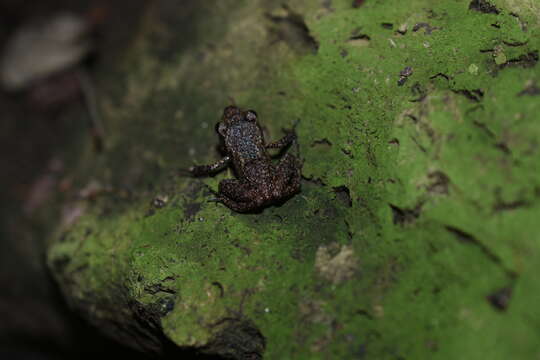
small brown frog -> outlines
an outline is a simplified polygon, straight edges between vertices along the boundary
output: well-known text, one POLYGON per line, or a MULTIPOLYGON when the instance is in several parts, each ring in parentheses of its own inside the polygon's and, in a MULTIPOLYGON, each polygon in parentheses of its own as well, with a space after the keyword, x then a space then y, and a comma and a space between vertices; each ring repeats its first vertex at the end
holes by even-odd
POLYGON ((294 130, 290 131, 280 140, 266 144, 255 111, 251 110, 243 111, 235 106, 229 106, 224 109, 222 120, 216 125, 216 129, 223 141, 223 150, 225 157, 211 165, 202 165, 190 167, 189 172, 194 176, 207 176, 218 172, 232 164, 237 179, 225 179, 220 182, 215 201, 220 202, 236 212, 252 212, 263 209, 268 206, 282 203, 300 191, 301 163, 298 158, 288 152, 281 159, 278 164, 274 165, 267 150, 272 148, 283 149, 295 141, 296 137, 294 130))

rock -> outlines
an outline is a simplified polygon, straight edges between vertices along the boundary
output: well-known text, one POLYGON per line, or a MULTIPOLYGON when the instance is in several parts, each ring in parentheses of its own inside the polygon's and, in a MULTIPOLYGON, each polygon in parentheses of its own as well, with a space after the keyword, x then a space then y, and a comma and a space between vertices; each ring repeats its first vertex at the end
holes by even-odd
POLYGON ((519 95, 540 77, 535 55, 540 47, 538 14, 526 6, 492 15, 470 10, 462 4, 443 0, 427 7, 424 1, 367 2, 358 9, 343 1, 324 8, 317 2, 291 2, 284 9, 277 2, 255 1, 243 4, 230 0, 210 3, 154 2, 127 55, 102 73, 99 104, 108 130, 107 147, 100 156, 85 151, 74 174, 88 183, 87 174, 111 190, 86 202, 86 212, 68 229, 62 229, 50 239, 48 263, 70 305, 105 333, 135 348, 158 353, 181 349, 235 359, 334 358, 471 358, 483 353, 502 358, 532 358, 538 354, 538 330, 530 319, 538 318, 538 220, 540 193, 538 98, 519 95), (178 177, 175 169, 218 159, 216 135, 210 130, 224 107, 234 100, 237 105, 256 109, 272 140, 300 118, 297 131, 304 164, 302 192, 279 207, 271 207, 258 214, 241 215, 209 200, 226 172, 208 180, 178 177), (427 23, 438 31, 397 32, 384 24, 427 23), (493 293, 507 288, 503 311, 492 306, 493 293), (503 47, 507 62, 497 65, 492 55, 493 43, 503 47), (369 37, 369 45, 358 47, 348 42, 359 31, 369 37), (398 87, 399 72, 409 65, 415 71, 398 87), (151 205, 155 197, 168 199, 161 207, 151 205), (347 188, 347 202, 333 190, 347 188))

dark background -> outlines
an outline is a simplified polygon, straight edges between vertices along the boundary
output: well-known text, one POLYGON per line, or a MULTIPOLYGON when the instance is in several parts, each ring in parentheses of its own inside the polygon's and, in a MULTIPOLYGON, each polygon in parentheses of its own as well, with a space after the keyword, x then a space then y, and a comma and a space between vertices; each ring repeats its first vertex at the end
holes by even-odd
MULTIPOLYGON (((69 310, 45 266, 45 240, 60 218, 59 210, 46 207, 52 200, 62 196, 62 164, 58 159, 69 143, 75 141, 86 141, 92 136, 88 123, 80 123, 81 113, 88 112, 81 97, 75 94, 59 104, 39 106, 29 101, 26 92, 9 93, 0 90, 0 260, 0 359, 62 359, 66 358, 92 359, 98 356, 128 356, 133 360, 144 356, 103 338, 98 330, 88 325, 69 310)), ((92 56, 83 63, 90 77, 101 67, 111 63, 119 56, 136 28, 137 23, 144 12, 144 1, 136 0, 102 1, 46 0, 40 1, 0 0, 0 55, 4 52, 5 44, 13 33, 22 26, 36 18, 49 19, 60 11, 71 11, 86 17, 89 13, 98 14, 100 20, 92 30, 95 46, 92 56)))

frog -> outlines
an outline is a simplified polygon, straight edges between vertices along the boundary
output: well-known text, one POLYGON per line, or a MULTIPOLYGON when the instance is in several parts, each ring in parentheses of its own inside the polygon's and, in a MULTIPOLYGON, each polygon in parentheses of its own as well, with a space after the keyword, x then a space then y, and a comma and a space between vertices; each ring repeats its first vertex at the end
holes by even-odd
POLYGON ((211 191, 216 197, 208 201, 220 202, 235 212, 242 213, 258 212, 269 206, 282 204, 301 191, 301 169, 303 164, 298 157, 286 151, 293 142, 297 144, 296 123, 291 130, 284 130, 285 136, 274 142, 266 143, 257 113, 253 110, 243 110, 233 104, 225 108, 222 116, 215 128, 222 141, 221 149, 224 156, 220 160, 208 165, 195 165, 186 170, 194 177, 211 176, 229 167, 233 169, 236 178, 221 180, 218 186, 218 192, 211 191), (279 155, 285 152, 278 162, 274 163, 268 149, 280 149, 279 155))

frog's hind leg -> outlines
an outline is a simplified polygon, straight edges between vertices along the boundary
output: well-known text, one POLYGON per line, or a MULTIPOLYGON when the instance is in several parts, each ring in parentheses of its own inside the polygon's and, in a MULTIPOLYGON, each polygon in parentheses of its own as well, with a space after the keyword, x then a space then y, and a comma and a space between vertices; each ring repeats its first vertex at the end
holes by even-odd
POLYGON ((300 172, 303 164, 297 157, 287 152, 280 161, 277 166, 277 172, 287 177, 300 177, 300 172))
POLYGON ((249 201, 248 193, 249 187, 243 181, 235 179, 224 179, 219 183, 218 190, 218 195, 226 197, 230 199, 238 202, 242 202, 249 201))
POLYGON ((219 201, 232 210, 236 212, 243 213, 250 212, 255 210, 259 207, 253 206, 253 204, 248 202, 238 202, 224 196, 220 196, 219 201))
POLYGON ((283 177, 284 195, 288 197, 293 195, 299 192, 300 190, 301 171, 302 165, 301 161, 293 155, 287 153, 280 161, 277 167, 277 172, 283 177))
POLYGON ((236 212, 248 212, 254 210, 258 207, 258 204, 251 199, 249 195, 251 188, 244 182, 234 179, 225 179, 220 182, 219 185, 217 200, 236 212))

